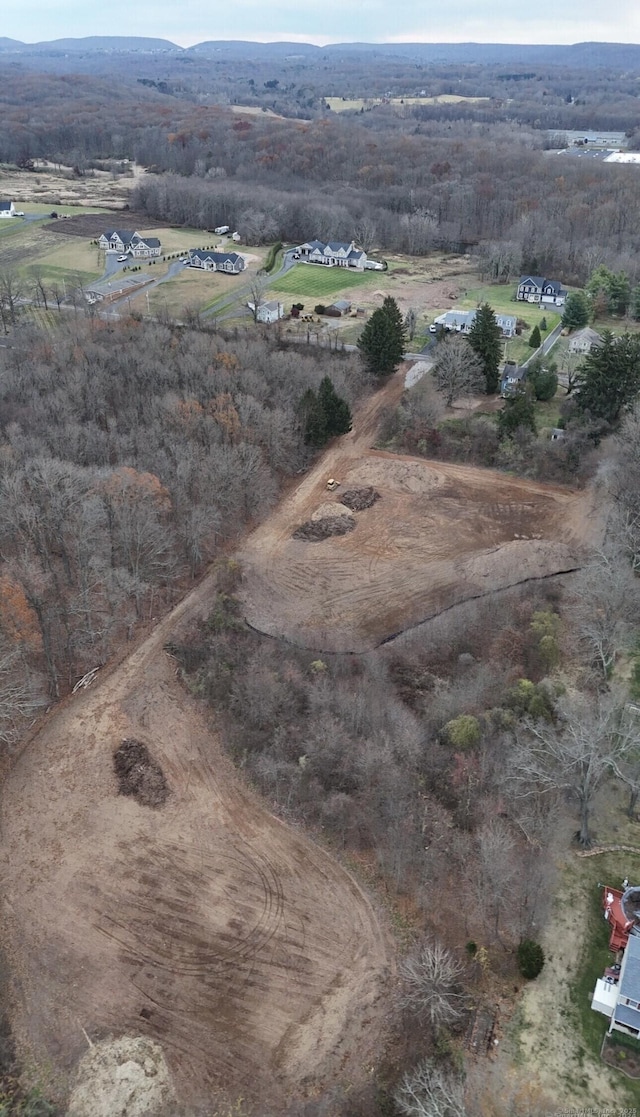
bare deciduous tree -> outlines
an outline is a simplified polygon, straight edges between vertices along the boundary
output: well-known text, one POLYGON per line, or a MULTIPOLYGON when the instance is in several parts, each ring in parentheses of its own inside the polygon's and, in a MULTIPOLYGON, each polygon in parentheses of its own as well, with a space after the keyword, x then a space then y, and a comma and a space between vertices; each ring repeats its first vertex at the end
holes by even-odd
POLYGON ((467 1112, 464 1100, 464 1084, 461 1078, 448 1073, 436 1066, 429 1060, 424 1060, 412 1071, 405 1073, 394 1096, 396 1107, 403 1117, 466 1117, 467 1112))
POLYGON ((452 1024, 461 1018, 467 997, 460 983, 465 968, 440 942, 425 944, 417 954, 404 960, 400 966, 400 972, 405 982, 404 1005, 417 1015, 429 1019, 435 1029, 452 1024))
POLYGON ((482 389, 484 382, 483 366, 481 362, 465 338, 454 335, 441 340, 437 348, 433 373, 438 389, 443 395, 447 406, 451 406, 456 399, 482 389))
POLYGON ((620 729, 625 714, 614 694, 600 695, 592 702, 583 696, 567 697, 558 703, 556 723, 526 719, 517 733, 517 745, 511 758, 510 775, 520 795, 534 795, 544 791, 561 791, 574 797, 579 804, 580 818, 579 842, 585 847, 591 846, 590 815, 596 793, 608 775, 619 771, 619 764, 632 747, 633 738, 620 729))
POLYGON ((607 547, 596 553, 591 560, 575 578, 572 586, 574 602, 571 618, 579 639, 592 665, 603 679, 607 679, 623 644, 629 625, 637 616, 639 596, 637 581, 622 550, 617 547, 607 547))

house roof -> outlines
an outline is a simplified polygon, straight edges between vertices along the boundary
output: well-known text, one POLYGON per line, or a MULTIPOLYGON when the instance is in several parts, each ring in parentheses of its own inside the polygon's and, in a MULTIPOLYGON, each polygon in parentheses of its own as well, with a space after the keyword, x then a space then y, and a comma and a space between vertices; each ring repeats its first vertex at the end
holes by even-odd
POLYGON ((619 982, 619 997, 628 997, 640 1002, 640 936, 630 934, 625 951, 624 959, 619 982))
POLYGON ((149 247, 160 247, 161 242, 158 238, 150 237, 142 237, 135 232, 132 238, 132 243, 140 243, 144 244, 149 247))
POLYGON ((571 341, 581 340, 583 339, 591 342, 602 341, 602 338, 600 334, 589 326, 585 326, 579 330, 571 337, 571 341))
POLYGON ((134 231, 120 230, 114 229, 116 230, 108 230, 103 234, 109 241, 116 236, 125 244, 130 244, 136 235, 134 231))
POLYGON ((353 242, 346 243, 342 242, 327 242, 326 248, 333 252, 344 251, 348 253, 353 249, 353 242))
POLYGON ((517 320, 516 316, 511 315, 499 314, 495 314, 496 321, 498 325, 511 325, 515 327, 517 320))
POLYGON ((235 263, 243 259, 239 254, 234 252, 226 253, 220 253, 212 252, 202 249, 191 249, 189 252, 189 258, 196 258, 203 261, 210 260, 217 264, 229 262, 235 263))
POLYGON ((351 308, 351 304, 350 300, 342 298, 335 301, 332 305, 335 309, 337 309, 341 311, 345 310, 349 310, 351 308))
POLYGON ((266 309, 266 310, 279 312, 280 304, 277 300, 272 300, 262 303, 260 309, 266 309))
POLYGON ((12 201, 0 201, 0 211, 7 211, 11 210, 13 203, 12 201))
POLYGON ((520 366, 507 366, 504 370, 502 379, 505 381, 517 382, 526 379, 527 373, 526 367, 520 366))

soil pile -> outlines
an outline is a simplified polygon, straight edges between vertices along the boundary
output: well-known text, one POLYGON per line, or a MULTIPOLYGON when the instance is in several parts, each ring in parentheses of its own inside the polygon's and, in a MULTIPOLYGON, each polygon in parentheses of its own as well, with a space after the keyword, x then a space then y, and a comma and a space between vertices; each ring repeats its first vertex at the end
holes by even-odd
POLYGON ((341 497, 341 503, 354 512, 362 511, 372 506, 376 501, 380 499, 380 494, 372 485, 362 488, 351 489, 344 492, 341 497))
POLYGON ((132 739, 125 739, 114 755, 114 767, 118 781, 120 794, 133 797, 142 805, 154 808, 163 806, 169 794, 169 789, 162 769, 143 743, 132 739))
POLYGON ((144 1117, 171 1101, 174 1097, 169 1072, 162 1050, 158 1044, 145 1038, 123 1037, 116 1040, 106 1041, 93 1047, 79 1063, 77 1083, 71 1096, 67 1117, 144 1117))
POLYGON ((298 526, 292 534, 292 538, 311 542, 322 541, 334 536, 343 536, 355 529, 356 523, 352 515, 339 514, 320 519, 311 519, 298 526))

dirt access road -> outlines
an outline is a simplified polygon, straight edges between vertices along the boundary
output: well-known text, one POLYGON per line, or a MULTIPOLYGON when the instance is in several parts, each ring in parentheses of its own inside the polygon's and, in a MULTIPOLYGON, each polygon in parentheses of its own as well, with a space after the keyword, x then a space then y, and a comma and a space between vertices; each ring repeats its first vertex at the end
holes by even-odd
POLYGON ((251 534, 239 555, 244 573, 241 594, 247 619, 258 630, 316 650, 363 652, 459 603, 531 580, 574 569, 580 564, 584 545, 598 535, 601 518, 595 514, 593 493, 511 477, 505 473, 372 450, 380 412, 398 402, 403 389, 403 370, 357 414, 352 433, 337 440, 275 512, 251 534), (292 538, 295 528, 309 519, 326 515, 327 502, 338 503, 344 490, 372 485, 381 497, 372 507, 354 514, 355 528, 347 534, 313 542, 292 538), (327 491, 327 478, 340 480, 340 488, 332 494, 327 491))
POLYGON ((94 1041, 110 1035, 139 1035, 158 1041, 166 1055, 179 1100, 191 1104, 215 1098, 217 1091, 278 1102, 292 1094, 314 1089, 326 1079, 356 1082, 371 1070, 384 1026, 383 993, 389 966, 387 944, 369 902, 352 878, 324 850, 272 817, 240 782, 206 723, 203 711, 184 691, 176 676, 175 663, 162 649, 170 634, 208 613, 214 581, 209 577, 121 664, 52 713, 18 757, 2 791, 2 932, 13 976, 15 1034, 22 1054, 64 1098, 74 1064, 88 1050, 84 1032, 94 1041), (118 795, 112 755, 125 737, 142 741, 161 765, 171 791, 165 806, 155 810, 118 795))

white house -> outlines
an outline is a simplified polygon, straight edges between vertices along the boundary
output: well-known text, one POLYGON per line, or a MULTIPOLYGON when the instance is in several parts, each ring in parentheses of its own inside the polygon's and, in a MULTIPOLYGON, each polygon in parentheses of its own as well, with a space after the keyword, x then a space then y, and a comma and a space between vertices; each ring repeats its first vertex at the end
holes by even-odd
POLYGON ((189 266, 209 271, 218 271, 228 274, 239 274, 246 266, 244 257, 235 252, 225 253, 220 253, 202 249, 191 249, 188 254, 189 266))
POLYGON ((558 281, 552 280, 537 276, 522 276, 519 281, 517 292, 517 300, 538 304, 542 306, 561 306, 565 304, 567 292, 558 281))
POLYGON ((254 302, 248 302, 247 305, 252 312, 256 314, 256 321, 267 324, 273 324, 284 317, 284 308, 283 304, 277 301, 268 301, 260 304, 256 312, 254 302))
POLYGON ((161 256, 161 243, 159 239, 152 237, 141 237, 136 231, 118 230, 107 230, 98 239, 99 247, 106 251, 115 251, 121 254, 126 254, 138 259, 157 257, 161 256))
POLYGON ((579 330, 571 337, 568 347, 570 353, 577 354, 587 354, 595 347, 602 344, 602 340, 601 336, 598 332, 587 326, 579 330))
POLYGON ((640 1038, 640 936, 630 933, 624 952, 618 980, 610 978, 598 978, 592 1000, 592 1008, 610 1018, 609 1032, 618 1031, 640 1038))
POLYGON ((301 262, 317 264, 328 266, 338 266, 355 268, 359 270, 365 270, 367 259, 365 252, 357 248, 354 241, 348 243, 340 242, 324 242, 315 240, 301 245, 294 251, 294 256, 298 255, 301 262))
POLYGON ((0 219, 12 218, 16 216, 15 206, 13 201, 0 201, 0 219))
MULTIPOLYGON (((468 334, 476 318, 476 310, 469 311, 449 311, 436 318, 433 323, 436 327, 441 325, 445 330, 468 334)), ((512 315, 495 314, 496 321, 502 332, 503 337, 510 338, 516 336, 517 317, 512 315)))

